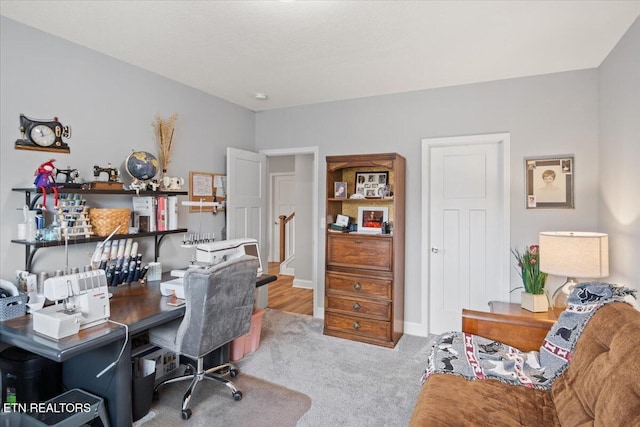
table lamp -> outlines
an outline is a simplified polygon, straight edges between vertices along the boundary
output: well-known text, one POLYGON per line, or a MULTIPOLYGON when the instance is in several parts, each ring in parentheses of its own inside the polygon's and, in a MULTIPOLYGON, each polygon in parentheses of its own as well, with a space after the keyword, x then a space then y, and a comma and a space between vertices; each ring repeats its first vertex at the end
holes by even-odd
POLYGON ((609 275, 608 245, 608 234, 588 232, 561 232, 539 232, 540 271, 554 275, 567 277, 567 281, 553 293, 552 305, 557 308, 563 308, 567 306, 567 300, 570 293, 577 284, 576 278, 601 278, 609 275))

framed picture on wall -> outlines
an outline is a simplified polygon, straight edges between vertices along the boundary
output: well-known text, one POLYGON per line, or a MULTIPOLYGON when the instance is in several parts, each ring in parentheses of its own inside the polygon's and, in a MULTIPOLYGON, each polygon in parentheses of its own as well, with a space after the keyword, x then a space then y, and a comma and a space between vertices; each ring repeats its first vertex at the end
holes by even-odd
POLYGON ((389 190, 390 188, 388 184, 389 178, 389 171, 379 171, 375 172, 355 172, 355 193, 363 196, 366 198, 382 198, 389 195, 389 190))
POLYGON ((568 209, 574 209, 574 170, 575 164, 573 156, 560 156, 554 157, 525 158, 525 179, 526 209, 551 209, 555 208, 568 209))

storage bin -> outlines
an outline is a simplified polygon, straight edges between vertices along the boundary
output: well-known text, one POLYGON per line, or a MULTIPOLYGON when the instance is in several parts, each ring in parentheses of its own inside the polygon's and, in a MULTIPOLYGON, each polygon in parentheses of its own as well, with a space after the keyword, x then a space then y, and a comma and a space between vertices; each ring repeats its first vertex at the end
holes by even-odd
POLYGON ((147 415, 151 407, 156 376, 156 364, 155 360, 143 359, 137 359, 135 366, 136 368, 133 373, 132 390, 132 417, 134 422, 147 415))
POLYGON ((26 294, 20 294, 15 296, 0 298, 0 321, 8 320, 14 318, 22 316, 26 314, 27 307, 28 295, 26 294))
POLYGON ((230 354, 231 361, 236 361, 242 359, 245 355, 255 351, 259 348, 261 333, 262 321, 265 311, 264 309, 255 309, 252 315, 251 321, 250 332, 232 341, 231 346, 231 356, 230 354))
POLYGON ((16 347, 10 347, 0 352, 0 380, 2 395, 2 403, 16 403, 43 402, 61 393, 62 375, 61 364, 16 347))

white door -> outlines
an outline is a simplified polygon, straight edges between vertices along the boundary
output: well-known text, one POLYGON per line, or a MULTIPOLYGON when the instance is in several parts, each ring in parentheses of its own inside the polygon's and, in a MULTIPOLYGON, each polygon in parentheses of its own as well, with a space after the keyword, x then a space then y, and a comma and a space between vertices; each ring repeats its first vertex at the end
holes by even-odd
POLYGON ((267 210, 266 155, 228 147, 227 152, 227 195, 226 216, 227 238, 230 239, 246 237, 255 238, 259 243, 262 260, 268 259, 266 255, 266 228, 267 210))
POLYGON ((504 146, 503 134, 451 138, 445 145, 434 144, 429 146, 429 273, 429 332, 436 333, 461 329, 461 312, 463 308, 487 311, 487 303, 492 300, 508 301, 508 262, 509 250, 507 220, 508 196, 505 183, 504 146))
MULTIPOLYGON (((295 211, 296 206, 295 193, 295 174, 273 174, 272 209, 271 246, 270 261, 276 262, 280 262, 280 231, 280 221, 279 216, 282 215, 288 216, 295 211)), ((289 226, 293 223, 290 222, 286 230, 287 241, 285 245, 285 258, 293 251, 293 247, 295 227, 289 226)))

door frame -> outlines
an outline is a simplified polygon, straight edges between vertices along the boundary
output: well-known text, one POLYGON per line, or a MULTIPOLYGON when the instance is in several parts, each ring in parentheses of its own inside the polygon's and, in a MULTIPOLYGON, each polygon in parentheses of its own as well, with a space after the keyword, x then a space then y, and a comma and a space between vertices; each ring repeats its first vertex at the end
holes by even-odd
MULTIPOLYGON (((312 174, 313 178, 312 189, 313 187, 312 203, 312 261, 313 317, 320 318, 324 318, 324 312, 323 308, 319 307, 319 290, 318 269, 318 257, 319 233, 320 223, 318 215, 318 202, 319 192, 318 188, 319 172, 319 149, 316 145, 309 147, 303 147, 259 150, 259 153, 263 154, 268 157, 286 156, 302 154, 309 154, 313 156, 313 167, 312 174)), ((270 193, 269 198, 272 198, 270 193)))
MULTIPOLYGON (((501 260, 501 287, 505 289, 505 294, 508 295, 510 284, 510 132, 501 132, 499 133, 468 135, 422 139, 422 161, 421 166, 422 174, 421 181, 422 185, 421 196, 422 208, 421 212, 423 217, 430 215, 430 177, 431 151, 433 147, 454 146, 463 146, 480 144, 497 143, 502 165, 502 183, 503 217, 501 249, 502 256, 496 258, 501 260)), ((430 248, 431 234, 429 221, 422 221, 421 252, 422 267, 421 272, 421 329, 429 334, 430 299, 430 248)))

